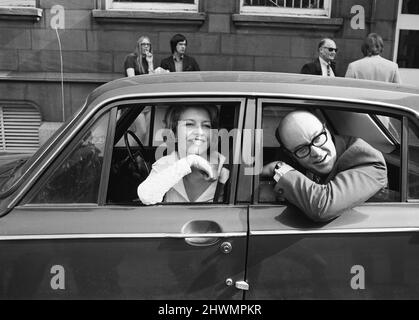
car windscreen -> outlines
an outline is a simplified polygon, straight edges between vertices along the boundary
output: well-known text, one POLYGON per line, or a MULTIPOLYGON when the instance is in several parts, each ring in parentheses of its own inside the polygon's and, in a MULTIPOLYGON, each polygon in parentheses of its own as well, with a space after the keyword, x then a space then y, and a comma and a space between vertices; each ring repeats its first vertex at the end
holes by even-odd
POLYGON ((69 127, 70 123, 76 120, 81 115, 83 107, 72 116, 65 122, 61 126, 55 133, 51 135, 43 145, 32 155, 25 155, 16 161, 10 162, 0 167, 0 199, 8 196, 15 186, 17 186, 20 180, 32 167, 42 156, 51 145, 55 139, 65 131, 69 127))

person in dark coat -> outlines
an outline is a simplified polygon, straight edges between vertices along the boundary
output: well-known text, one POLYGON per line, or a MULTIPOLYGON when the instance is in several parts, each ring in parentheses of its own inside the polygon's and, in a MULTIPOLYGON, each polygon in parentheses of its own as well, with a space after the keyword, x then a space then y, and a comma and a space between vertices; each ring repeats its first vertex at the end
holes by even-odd
POLYGON ((336 44, 333 40, 327 38, 320 40, 318 47, 319 57, 312 62, 306 64, 302 67, 301 72, 303 74, 308 74, 324 76, 335 77, 336 75, 335 59, 338 51, 336 44))
POLYGON ((187 45, 187 41, 186 37, 180 34, 175 34, 170 41, 171 51, 172 51, 172 55, 162 60, 160 67, 167 70, 171 72, 198 71, 200 71, 200 67, 194 58, 185 54, 187 45))

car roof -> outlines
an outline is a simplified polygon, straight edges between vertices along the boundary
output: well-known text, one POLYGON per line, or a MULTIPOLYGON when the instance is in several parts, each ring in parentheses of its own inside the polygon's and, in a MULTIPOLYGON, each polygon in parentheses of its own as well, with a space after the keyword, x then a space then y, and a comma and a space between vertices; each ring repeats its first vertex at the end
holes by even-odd
POLYGON ((95 89, 88 98, 86 107, 90 109, 107 101, 128 97, 152 97, 200 95, 230 95, 253 96, 275 96, 351 100, 375 102, 406 107, 419 113, 419 88, 389 83, 374 81, 343 78, 334 78, 309 75, 267 72, 214 71, 204 72, 187 72, 145 75, 114 80, 95 89))

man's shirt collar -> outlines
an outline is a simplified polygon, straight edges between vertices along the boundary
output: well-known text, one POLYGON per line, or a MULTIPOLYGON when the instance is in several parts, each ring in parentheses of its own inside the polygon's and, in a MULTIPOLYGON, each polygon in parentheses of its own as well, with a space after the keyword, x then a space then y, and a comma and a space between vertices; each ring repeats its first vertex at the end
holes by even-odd
POLYGON ((330 65, 330 63, 326 62, 323 58, 319 56, 320 64, 321 64, 327 67, 327 65, 330 65))
POLYGON ((183 61, 184 57, 184 54, 180 55, 179 56, 179 60, 175 57, 177 57, 174 53, 172 56, 174 61, 177 62, 179 62, 183 61))
POLYGON ((319 56, 320 65, 323 77, 324 76, 336 77, 332 67, 334 64, 334 62, 333 61, 327 62, 322 58, 319 56), (328 70, 329 67, 329 72, 328 70))

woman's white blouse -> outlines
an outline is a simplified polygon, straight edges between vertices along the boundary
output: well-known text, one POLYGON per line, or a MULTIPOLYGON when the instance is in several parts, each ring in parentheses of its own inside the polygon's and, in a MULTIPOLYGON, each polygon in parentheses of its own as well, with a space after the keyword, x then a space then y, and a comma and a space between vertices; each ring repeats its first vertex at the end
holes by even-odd
MULTIPOLYGON (((155 162, 149 175, 145 181, 139 185, 137 192, 139 197, 143 204, 150 205, 161 202, 191 202, 188 197, 183 181, 183 177, 191 173, 191 169, 185 158, 179 159, 178 154, 175 152, 161 158, 155 162)), ((217 152, 218 162, 218 180, 214 181, 210 185, 194 202, 212 202, 214 197, 218 182, 225 184, 229 177, 229 170, 223 167, 226 159, 223 155, 217 152)))

